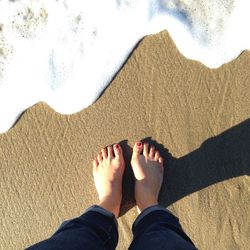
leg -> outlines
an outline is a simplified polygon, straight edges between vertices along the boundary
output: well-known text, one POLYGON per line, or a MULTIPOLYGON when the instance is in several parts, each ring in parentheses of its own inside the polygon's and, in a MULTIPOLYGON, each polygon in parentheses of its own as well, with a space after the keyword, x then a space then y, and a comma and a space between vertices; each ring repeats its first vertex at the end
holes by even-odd
POLYGON ((118 217, 120 209, 120 205, 122 197, 122 179, 125 166, 122 150, 118 144, 116 144, 112 147, 110 146, 101 150, 97 157, 93 163, 93 170, 94 180, 100 201, 98 205, 93 206, 86 210, 84 214, 77 218, 64 222, 52 237, 28 248, 29 249, 41 250, 50 249, 65 249, 69 250, 72 249, 76 250, 85 249, 115 249, 118 242, 118 235, 116 218, 118 217))
POLYGON ((139 140, 135 145, 133 149, 133 153, 131 163, 135 178, 135 197, 137 205, 137 208, 139 215, 133 225, 133 233, 134 237, 130 249, 155 249, 153 250, 162 249, 196 249, 192 242, 182 229, 177 218, 164 208, 158 205, 158 197, 163 179, 163 159, 153 146, 149 147, 147 143, 142 144, 139 140))

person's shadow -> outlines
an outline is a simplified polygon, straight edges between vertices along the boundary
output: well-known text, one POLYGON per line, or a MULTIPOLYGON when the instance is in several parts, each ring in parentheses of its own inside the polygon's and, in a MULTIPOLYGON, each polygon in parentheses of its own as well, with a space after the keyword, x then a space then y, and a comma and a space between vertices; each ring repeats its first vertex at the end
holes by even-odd
MULTIPOLYGON (((141 141, 148 142, 159 150, 164 159, 164 178, 161 191, 159 197, 159 203, 166 207, 186 196, 194 192, 198 191, 211 185, 231 178, 250 174, 250 118, 240 124, 233 127, 219 135, 205 141, 199 148, 188 154, 178 159, 173 157, 164 146, 158 143, 150 138, 146 138, 141 141)), ((122 141, 120 143, 124 151, 125 160, 127 167, 125 171, 123 182, 123 198, 120 215, 124 214, 135 205, 134 194, 134 181, 130 161, 132 153, 132 149, 127 145, 127 141, 122 141)))

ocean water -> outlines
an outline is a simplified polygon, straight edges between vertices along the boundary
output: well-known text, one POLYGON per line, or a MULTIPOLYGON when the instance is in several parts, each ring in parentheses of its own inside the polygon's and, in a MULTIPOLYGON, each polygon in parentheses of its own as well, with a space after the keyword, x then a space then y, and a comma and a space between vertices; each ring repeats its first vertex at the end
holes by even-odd
POLYGON ((216 68, 234 59, 244 50, 250 48, 249 13, 250 1, 241 0, 127 0, 0 0, 0 133, 5 132, 13 125, 23 111, 40 101, 44 101, 60 114, 70 114, 79 111, 93 103, 118 71, 135 46, 144 36, 167 30, 183 55, 190 59, 198 60, 206 66, 212 68, 216 68))

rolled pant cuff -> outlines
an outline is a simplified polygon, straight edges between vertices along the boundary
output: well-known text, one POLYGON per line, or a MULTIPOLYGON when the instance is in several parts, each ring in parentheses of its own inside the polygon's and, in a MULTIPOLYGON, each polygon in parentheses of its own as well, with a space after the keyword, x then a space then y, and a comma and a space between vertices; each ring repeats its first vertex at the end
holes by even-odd
POLYGON ((100 213, 104 215, 113 220, 116 226, 116 228, 118 228, 118 224, 116 219, 114 215, 114 214, 107 210, 97 205, 94 205, 92 206, 87 209, 86 209, 85 213, 86 212, 92 211, 100 213))
POLYGON ((133 224, 133 227, 137 227, 136 226, 145 216, 154 211, 161 211, 168 212, 170 214, 178 221, 178 218, 173 215, 170 211, 163 207, 159 205, 155 205, 151 206, 142 211, 142 214, 141 212, 139 216, 138 216, 133 224))
POLYGON ((103 242, 107 242, 108 241, 113 243, 114 247, 117 245, 118 241, 118 224, 114 214, 101 207, 97 205, 93 205, 86 210, 84 214, 82 214, 79 218, 86 220, 92 224, 95 228, 96 232, 100 231, 99 232, 98 235, 102 238, 103 242))
POLYGON ((184 233, 177 217, 173 215, 170 211, 163 207, 159 205, 154 205, 144 210, 137 218, 133 224, 132 229, 134 237, 135 238, 139 237, 139 235, 140 235, 151 226, 155 224, 163 224, 169 229, 175 232, 193 245, 193 243, 189 237, 184 233))

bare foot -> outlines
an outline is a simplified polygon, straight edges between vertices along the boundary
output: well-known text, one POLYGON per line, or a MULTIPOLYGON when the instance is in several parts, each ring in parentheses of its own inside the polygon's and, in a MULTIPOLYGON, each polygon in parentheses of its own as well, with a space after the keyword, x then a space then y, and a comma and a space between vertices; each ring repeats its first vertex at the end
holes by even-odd
POLYGON ((148 207, 154 205, 158 205, 158 197, 160 189, 162 184, 163 178, 163 159, 158 151, 156 151, 152 145, 149 149, 149 144, 138 141, 133 148, 133 153, 131 163, 134 174, 136 180, 135 185, 135 197, 139 213, 148 207))
POLYGON ((112 145, 102 149, 95 160, 93 162, 93 171, 94 181, 98 194, 100 202, 98 205, 113 213, 117 218, 120 210, 121 199, 122 201, 122 179, 125 167, 125 163, 124 161, 122 149, 119 144, 115 144, 112 148, 112 145))

